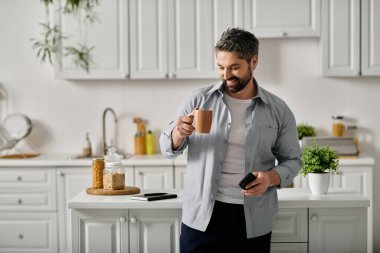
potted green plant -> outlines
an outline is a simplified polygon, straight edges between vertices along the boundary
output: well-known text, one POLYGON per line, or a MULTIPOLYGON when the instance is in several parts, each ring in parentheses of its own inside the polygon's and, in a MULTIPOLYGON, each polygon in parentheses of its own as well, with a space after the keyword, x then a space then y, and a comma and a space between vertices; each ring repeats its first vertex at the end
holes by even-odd
POLYGON ((302 147, 302 141, 303 137, 311 137, 316 136, 316 132, 314 127, 310 125, 302 123, 301 124, 297 124, 297 128, 299 143, 300 147, 302 147))
POLYGON ((300 173, 304 176, 308 175, 310 189, 313 194, 326 194, 328 190, 330 182, 330 173, 336 173, 338 169, 339 158, 335 150, 331 150, 328 146, 320 146, 315 144, 305 148, 302 153, 302 165, 300 173))
POLYGON ((298 139, 301 140, 302 140, 303 137, 309 137, 316 136, 315 128, 313 126, 306 124, 297 124, 298 139))

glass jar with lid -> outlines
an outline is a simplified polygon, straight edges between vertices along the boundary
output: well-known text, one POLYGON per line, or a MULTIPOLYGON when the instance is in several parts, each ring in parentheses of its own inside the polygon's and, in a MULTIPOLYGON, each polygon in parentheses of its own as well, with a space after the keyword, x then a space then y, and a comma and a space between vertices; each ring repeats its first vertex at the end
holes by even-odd
POLYGON ((107 154, 105 157, 105 166, 103 176, 103 188, 106 190, 123 190, 125 187, 125 173, 124 168, 122 165, 122 156, 116 153, 116 148, 112 147, 108 149, 107 154))
POLYGON ((344 117, 340 115, 336 115, 332 116, 333 121, 332 130, 332 135, 335 137, 339 137, 343 136, 345 127, 344 122, 344 117))

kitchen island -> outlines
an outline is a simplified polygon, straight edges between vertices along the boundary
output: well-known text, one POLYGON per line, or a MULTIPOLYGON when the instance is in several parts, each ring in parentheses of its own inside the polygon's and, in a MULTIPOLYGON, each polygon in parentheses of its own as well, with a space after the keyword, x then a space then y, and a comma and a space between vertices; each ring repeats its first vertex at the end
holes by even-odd
MULTIPOLYGON (((178 194, 178 198, 150 202, 131 200, 130 196, 100 196, 88 195, 83 191, 70 200, 68 205, 72 213, 71 219, 73 252, 179 252, 179 239, 181 220, 182 192, 166 190, 178 194)), ((272 244, 272 252, 367 252, 367 210, 371 201, 360 193, 347 191, 332 191, 325 195, 313 195, 305 189, 282 189, 278 191, 279 205, 279 212, 273 225, 272 244)))

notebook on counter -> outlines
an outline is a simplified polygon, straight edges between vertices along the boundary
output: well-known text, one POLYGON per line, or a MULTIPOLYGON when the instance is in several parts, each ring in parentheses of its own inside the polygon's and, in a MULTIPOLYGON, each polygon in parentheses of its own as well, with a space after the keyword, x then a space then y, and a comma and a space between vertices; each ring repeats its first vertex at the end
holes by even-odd
POLYGON ((161 200, 166 199, 177 198, 177 194, 167 193, 145 193, 147 194, 143 194, 131 196, 132 201, 133 200, 150 201, 161 200))

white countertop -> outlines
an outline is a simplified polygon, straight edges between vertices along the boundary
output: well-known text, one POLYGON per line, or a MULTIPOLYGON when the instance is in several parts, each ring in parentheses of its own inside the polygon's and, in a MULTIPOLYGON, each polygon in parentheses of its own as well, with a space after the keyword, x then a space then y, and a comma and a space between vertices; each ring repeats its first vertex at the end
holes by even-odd
MULTIPOLYGON (((65 154, 43 154, 34 158, 16 159, 0 159, 0 166, 15 167, 19 166, 42 167, 72 166, 85 166, 91 167, 92 159, 94 158, 83 158, 75 159, 73 155, 65 154)), ((171 166, 173 165, 173 159, 169 159, 160 154, 155 154, 153 155, 148 155, 128 156, 128 158, 122 160, 123 166, 137 166, 141 165, 154 166, 166 165, 171 166)))
MULTIPOLYGON (((65 154, 43 154, 34 158, 18 159, 10 159, 0 158, 0 166, 5 167, 29 166, 30 167, 48 167, 71 166, 86 166, 90 167, 92 162, 92 158, 83 158, 77 159, 73 158, 73 155, 65 154)), ((186 166, 187 162, 187 155, 182 155, 174 159, 169 159, 160 154, 155 154, 153 155, 131 155, 126 159, 122 161, 124 166, 186 166)), ((339 160, 340 165, 349 166, 365 165, 372 166, 374 165, 374 159, 366 154, 362 154, 356 158, 342 158, 339 160)))
MULTIPOLYGON (((369 207, 370 203, 370 200, 359 193, 344 191, 332 191, 325 195, 313 195, 308 191, 301 189, 295 189, 287 188, 285 189, 278 190, 279 206, 281 208, 330 208, 353 207, 369 207)), ((68 202, 69 208, 76 209, 178 209, 182 208, 182 192, 178 191, 172 191, 164 190, 166 192, 177 193, 178 197, 179 198, 147 202, 147 201, 130 200, 131 195, 113 196, 106 196, 90 195, 83 191, 68 202)), ((162 192, 163 190, 157 190, 162 192)))

